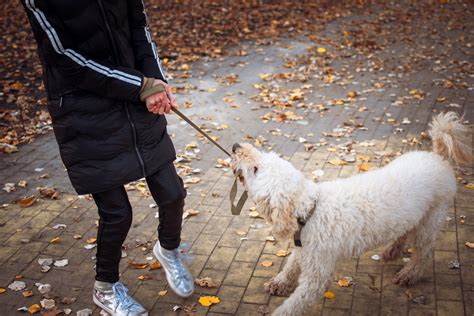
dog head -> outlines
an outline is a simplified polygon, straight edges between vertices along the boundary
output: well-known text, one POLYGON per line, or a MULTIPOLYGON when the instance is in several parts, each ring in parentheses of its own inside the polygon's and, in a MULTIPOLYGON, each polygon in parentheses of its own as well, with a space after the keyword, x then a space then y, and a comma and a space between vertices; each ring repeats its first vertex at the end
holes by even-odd
POLYGON ((305 181, 304 176, 289 163, 274 153, 265 153, 258 150, 248 143, 242 144, 234 144, 231 165, 234 174, 238 177, 257 205, 261 214, 272 226, 275 237, 282 239, 286 239, 291 238, 298 227, 295 211, 296 208, 300 206, 301 192, 304 191, 305 181))

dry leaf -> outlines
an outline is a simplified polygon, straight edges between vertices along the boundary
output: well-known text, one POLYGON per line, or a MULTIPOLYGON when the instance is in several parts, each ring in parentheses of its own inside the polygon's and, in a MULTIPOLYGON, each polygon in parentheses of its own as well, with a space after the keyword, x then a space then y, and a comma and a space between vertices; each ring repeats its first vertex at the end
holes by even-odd
POLYGON ((183 215, 183 219, 185 219, 191 216, 195 216, 199 214, 199 211, 192 209, 186 209, 188 210, 184 211, 183 215))
POLYGON ((199 303, 203 306, 208 307, 214 304, 220 303, 220 299, 218 297, 214 296, 201 296, 199 299, 199 303))
POLYGON ((23 291, 22 294, 22 296, 26 298, 29 297, 33 296, 34 295, 32 291, 30 290, 26 290, 28 291, 23 291))
POLYGON ((37 189, 43 198, 44 197, 52 199, 58 199, 60 195, 60 192, 53 188, 49 187, 37 187, 37 189))
POLYGON ((85 241, 89 244, 95 244, 97 240, 96 238, 92 237, 90 238, 89 238, 85 241))
POLYGON ((128 266, 134 269, 143 269, 147 268, 149 264, 145 262, 146 263, 134 262, 128 262, 128 266))
POLYGON ((206 287, 211 288, 217 287, 217 284, 212 280, 213 279, 209 277, 206 277, 202 278, 195 278, 195 283, 198 285, 202 287, 206 287))
POLYGON ((474 183, 467 183, 469 184, 465 184, 464 187, 470 189, 474 189, 474 183))
POLYGON ((275 256, 282 257, 286 257, 290 252, 286 250, 278 250, 275 254, 277 255, 275 256))
POLYGON ((266 238, 265 236, 265 241, 275 242, 276 241, 274 236, 267 236, 266 238))
POLYGON ((344 277, 340 279, 339 279, 337 283, 340 287, 348 287, 353 284, 353 279, 350 277, 344 277))
POLYGON ((4 288, 0 288, 0 294, 2 294, 6 292, 6 289, 4 288))
POLYGON ((333 165, 338 166, 346 165, 347 163, 346 161, 339 159, 332 159, 334 160, 330 160, 329 163, 333 165))
POLYGON ((151 278, 150 276, 140 275, 139 277, 138 275, 138 280, 143 281, 145 281, 151 279, 151 278))
POLYGON ((37 198, 35 195, 29 195, 31 196, 24 197, 18 200, 17 199, 17 203, 22 207, 25 208, 30 206, 34 204, 37 198))
POLYGON ((58 242, 60 239, 60 237, 55 237, 50 240, 50 244, 54 244, 58 242))
POLYGON ((72 237, 75 239, 81 239, 82 237, 82 235, 78 234, 76 234, 72 237))
POLYGON ((39 304, 34 304, 30 306, 27 310, 30 314, 34 314, 40 311, 41 308, 39 304))
POLYGON ((336 297, 336 295, 332 292, 328 291, 324 293, 323 296, 324 298, 328 299, 332 299, 336 297))
POLYGON ((164 296, 169 292, 166 290, 161 290, 163 291, 159 291, 158 295, 160 296, 164 296))
POLYGON ((259 264, 265 267, 270 267, 274 264, 273 263, 272 261, 264 261, 259 264))
POLYGON ((467 242, 466 241, 465 246, 471 249, 474 249, 474 242, 467 242))
POLYGON ((22 188, 26 188, 27 184, 27 181, 25 180, 21 180, 18 182, 18 186, 22 188))
POLYGON ((249 217, 253 218, 257 218, 261 216, 260 215, 258 211, 250 211, 249 213, 249 217))
POLYGON ((318 47, 317 50, 317 52, 321 54, 326 53, 326 49, 322 47, 318 47))
POLYGON ((162 268, 161 267, 161 263, 157 260, 152 261, 149 265, 149 270, 154 270, 162 268))
POLYGON ((370 166, 366 163, 360 163, 362 164, 358 164, 357 167, 359 171, 365 171, 363 172, 370 170, 370 166))

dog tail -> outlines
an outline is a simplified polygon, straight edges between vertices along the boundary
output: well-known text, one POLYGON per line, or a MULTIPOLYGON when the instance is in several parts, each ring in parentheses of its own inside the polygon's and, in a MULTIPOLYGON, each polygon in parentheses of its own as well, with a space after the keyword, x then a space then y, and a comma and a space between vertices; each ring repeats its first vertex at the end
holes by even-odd
POLYGON ((454 112, 451 111, 446 113, 441 113, 434 117, 432 122, 429 125, 430 128, 429 132, 433 143, 433 151, 456 165, 472 163, 472 149, 471 145, 472 141, 472 135, 470 135, 470 129, 468 126, 461 124, 461 118, 454 112))

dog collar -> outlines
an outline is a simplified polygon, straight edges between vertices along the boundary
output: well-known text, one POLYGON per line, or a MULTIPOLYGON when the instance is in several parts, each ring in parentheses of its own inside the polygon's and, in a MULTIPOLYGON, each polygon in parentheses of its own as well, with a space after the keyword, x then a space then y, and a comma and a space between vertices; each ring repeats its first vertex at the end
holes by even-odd
POLYGON ((316 204, 310 211, 306 217, 306 218, 297 217, 298 228, 296 232, 294 234, 294 243, 296 247, 302 247, 301 237, 301 233, 302 229, 305 225, 307 221, 313 214, 316 208, 316 204))

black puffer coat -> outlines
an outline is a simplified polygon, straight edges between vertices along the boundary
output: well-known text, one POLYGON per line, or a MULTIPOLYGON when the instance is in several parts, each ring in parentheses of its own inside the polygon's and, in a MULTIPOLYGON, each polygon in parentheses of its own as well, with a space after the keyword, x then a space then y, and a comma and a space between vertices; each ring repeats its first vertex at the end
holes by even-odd
POLYGON ((104 191, 154 173, 163 165, 175 160, 175 150, 167 133, 165 117, 148 112, 145 104, 139 100, 139 93, 144 76, 166 80, 154 45, 149 33, 142 0, 22 0, 38 45, 38 53, 43 66, 44 78, 49 100, 49 111, 52 117, 54 132, 59 145, 60 153, 74 187, 79 194, 94 193, 104 191))

